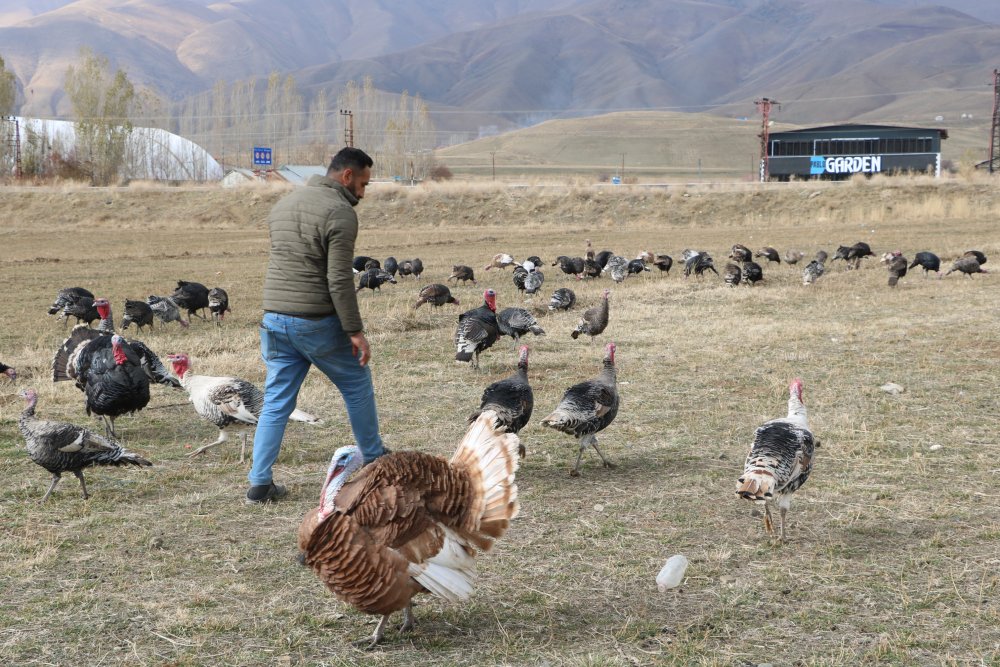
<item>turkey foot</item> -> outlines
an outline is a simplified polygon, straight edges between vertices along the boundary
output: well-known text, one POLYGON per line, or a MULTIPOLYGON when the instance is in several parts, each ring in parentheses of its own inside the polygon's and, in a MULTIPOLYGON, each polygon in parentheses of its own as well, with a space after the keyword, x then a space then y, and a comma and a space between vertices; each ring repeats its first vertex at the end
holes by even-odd
POLYGON ((372 650, 381 642, 390 614, 387 614, 382 617, 371 636, 354 641, 352 645, 366 651, 372 650))

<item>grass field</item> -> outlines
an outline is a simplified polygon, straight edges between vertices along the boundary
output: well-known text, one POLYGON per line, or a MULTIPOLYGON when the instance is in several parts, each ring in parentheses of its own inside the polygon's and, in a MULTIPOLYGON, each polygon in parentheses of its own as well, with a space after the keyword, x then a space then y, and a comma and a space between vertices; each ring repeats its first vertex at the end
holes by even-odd
MULTIPOLYGON (((371 632, 375 620, 337 602, 295 558, 297 523, 315 505, 331 452, 351 440, 341 400, 326 379, 310 373, 299 406, 326 419, 323 428, 291 425, 275 473, 291 490, 290 500, 268 507, 244 506, 245 474, 235 442, 190 461, 189 450, 215 439, 216 429, 196 416, 183 393, 155 387, 148 408, 118 422, 127 445, 155 462, 153 469, 88 469, 89 502, 71 476, 40 506, 50 476, 27 458, 17 427, 22 386, 39 389, 38 415, 98 427, 83 411, 82 394, 69 383, 52 384, 48 364, 66 332, 45 310, 59 288, 79 284, 109 297, 119 318, 124 299, 169 293, 179 278, 227 288, 235 311, 222 329, 196 321, 187 331, 171 326, 141 336, 157 353, 189 352, 196 372, 263 379, 256 329, 267 246, 263 219, 281 190, 85 189, 0 191, 0 277, 5 287, 0 359, 20 369, 16 385, 0 382, 0 583, 0 663, 12 665, 758 665, 1000 665, 1000 448, 997 437, 1000 318, 996 274, 924 279, 917 268, 890 291, 884 267, 869 258, 858 272, 833 262, 815 286, 803 287, 799 267, 767 266, 762 286, 730 289, 718 279, 646 274, 615 287, 608 279, 580 282, 546 266, 544 294, 526 302, 549 335, 529 340, 536 415, 521 435, 529 453, 518 474, 522 513, 492 552, 480 558, 478 590, 466 605, 418 597, 416 632, 403 637, 391 629, 382 648, 365 655, 348 643, 371 632), (812 477, 793 499, 787 543, 773 544, 734 487, 756 425, 785 413, 788 380, 802 377, 813 430, 821 441, 812 477), (622 408, 600 442, 617 469, 606 470, 588 453, 579 479, 567 475, 575 457, 571 439, 537 425, 566 387, 598 373, 602 347, 568 337, 582 310, 611 285, 611 325, 598 342, 617 342, 622 408), (681 588, 660 594, 653 579, 667 557, 679 552, 691 561, 681 588), (561 285, 578 291, 575 312, 548 313, 548 295, 561 285), (890 380, 906 387, 897 397, 879 391, 890 380)), ((1000 262, 1000 194, 991 182, 875 181, 743 189, 430 188, 415 190, 375 187, 362 205, 358 254, 424 259, 424 282, 443 282, 456 262, 476 267, 479 286, 456 287, 463 307, 411 310, 419 284, 407 279, 359 297, 374 351, 373 368, 384 436, 389 447, 450 455, 485 385, 510 373, 517 359, 506 338, 483 355, 481 372, 455 364, 451 340, 458 311, 478 305, 484 286, 497 288, 499 307, 522 303, 507 273, 479 272, 493 254, 580 255, 586 239, 630 257, 645 249, 679 256, 685 246, 709 250, 721 270, 732 243, 814 251, 865 240, 876 252, 933 250, 947 261, 974 247, 1000 262)))

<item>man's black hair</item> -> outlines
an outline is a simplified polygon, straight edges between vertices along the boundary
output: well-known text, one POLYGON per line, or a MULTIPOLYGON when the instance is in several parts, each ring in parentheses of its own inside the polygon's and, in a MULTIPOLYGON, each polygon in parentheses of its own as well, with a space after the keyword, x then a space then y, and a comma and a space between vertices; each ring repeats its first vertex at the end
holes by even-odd
POLYGON ((350 168, 356 171, 360 171, 367 167, 371 168, 374 162, 370 156, 360 149, 352 147, 345 147, 336 154, 333 157, 328 168, 328 173, 335 173, 350 168))

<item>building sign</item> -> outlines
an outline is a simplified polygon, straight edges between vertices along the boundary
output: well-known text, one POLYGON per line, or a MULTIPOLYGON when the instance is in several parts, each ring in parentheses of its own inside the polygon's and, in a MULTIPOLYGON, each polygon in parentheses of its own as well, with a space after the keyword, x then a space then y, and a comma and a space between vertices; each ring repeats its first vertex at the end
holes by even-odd
POLYGON ((253 147, 253 165, 269 166, 272 165, 272 149, 268 147, 253 147))
POLYGON ((870 173, 881 172, 882 155, 870 155, 868 156, 852 156, 834 157, 810 156, 810 175, 835 174, 870 173))

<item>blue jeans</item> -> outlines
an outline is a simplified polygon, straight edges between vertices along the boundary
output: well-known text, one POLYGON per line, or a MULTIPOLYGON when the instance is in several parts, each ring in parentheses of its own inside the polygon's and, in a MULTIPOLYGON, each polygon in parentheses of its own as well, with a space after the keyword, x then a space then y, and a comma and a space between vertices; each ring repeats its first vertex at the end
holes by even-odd
POLYGON ((272 481, 272 467, 279 454, 285 429, 289 416, 295 408, 298 392, 311 365, 315 366, 331 380, 343 396, 354 437, 367 463, 385 453, 380 434, 371 374, 369 366, 361 366, 353 353, 350 339, 342 328, 339 318, 334 315, 315 320, 266 312, 260 328, 261 354, 267 368, 264 403, 254 438, 252 466, 248 478, 252 485, 266 485, 272 481))

